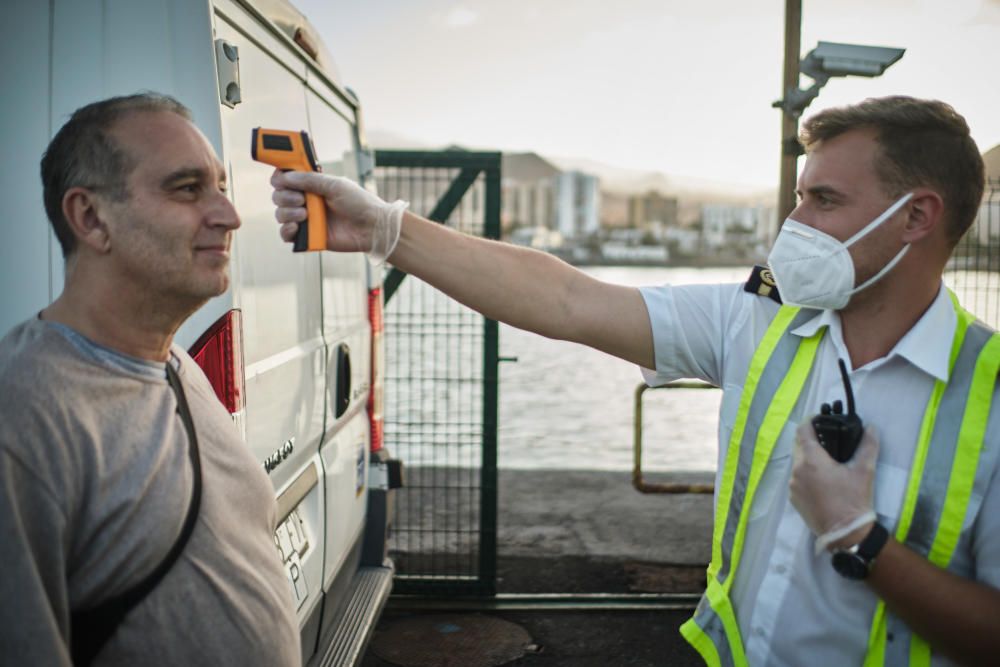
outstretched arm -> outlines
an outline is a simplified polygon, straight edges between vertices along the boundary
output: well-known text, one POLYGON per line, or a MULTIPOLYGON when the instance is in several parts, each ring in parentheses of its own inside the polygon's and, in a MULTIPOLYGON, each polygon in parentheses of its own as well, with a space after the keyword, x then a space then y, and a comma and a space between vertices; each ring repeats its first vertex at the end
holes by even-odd
POLYGON ((496 320, 546 336, 584 344, 648 368, 654 367, 652 331, 644 302, 638 289, 601 282, 546 253, 462 234, 385 202, 346 179, 318 174, 276 172, 272 179, 277 220, 282 223, 281 238, 290 242, 305 216, 303 189, 323 195, 327 201, 328 249, 338 251, 370 251, 373 247, 389 258, 393 265, 423 280, 476 311, 496 320))

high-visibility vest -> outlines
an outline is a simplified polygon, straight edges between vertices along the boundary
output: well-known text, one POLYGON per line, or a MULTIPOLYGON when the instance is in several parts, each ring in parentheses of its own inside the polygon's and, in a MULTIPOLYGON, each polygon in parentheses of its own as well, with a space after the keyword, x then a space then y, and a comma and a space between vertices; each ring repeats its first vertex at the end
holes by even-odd
MULTIPOLYGON (((769 326, 751 358, 717 492, 712 549, 706 590, 692 618, 681 627, 681 633, 709 665, 748 665, 730 593, 737 572, 752 502, 774 447, 810 374, 825 327, 806 339, 790 333, 818 312, 783 305, 769 326)), ((936 382, 924 415, 900 517, 893 533, 896 539, 940 567, 948 568, 960 536, 973 489, 984 492, 993 472, 978 466, 1000 365, 1000 336, 962 308, 951 294, 958 319, 949 360, 949 380, 936 382)), ((873 616, 864 667, 910 664, 919 667, 930 665, 930 646, 879 602, 873 616)))

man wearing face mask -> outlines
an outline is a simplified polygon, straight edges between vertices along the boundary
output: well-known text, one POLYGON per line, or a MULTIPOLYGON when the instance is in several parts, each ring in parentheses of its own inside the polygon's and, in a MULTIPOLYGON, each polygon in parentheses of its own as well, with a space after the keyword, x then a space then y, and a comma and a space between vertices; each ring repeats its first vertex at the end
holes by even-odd
POLYGON ((1000 654, 1000 485, 994 483, 1000 455, 1000 409, 993 400, 1000 357, 1000 337, 962 309, 942 283, 942 272, 957 241, 975 219, 983 190, 983 163, 964 119, 944 103, 892 96, 818 113, 802 125, 807 161, 799 182, 800 204, 784 224, 770 256, 770 269, 757 271, 746 285, 665 286, 637 289, 600 282, 544 253, 461 235, 380 200, 344 180, 316 174, 277 173, 272 177, 282 238, 290 242, 304 214, 302 190, 323 194, 328 202, 329 250, 369 249, 372 260, 392 262, 489 317, 550 337, 583 343, 639 365, 650 385, 692 376, 723 388, 712 560, 705 597, 681 632, 710 665, 904 665, 988 664, 1000 654), (837 360, 844 360, 860 416, 867 428, 852 459, 840 464, 818 443, 811 421, 824 403, 845 397, 837 360))

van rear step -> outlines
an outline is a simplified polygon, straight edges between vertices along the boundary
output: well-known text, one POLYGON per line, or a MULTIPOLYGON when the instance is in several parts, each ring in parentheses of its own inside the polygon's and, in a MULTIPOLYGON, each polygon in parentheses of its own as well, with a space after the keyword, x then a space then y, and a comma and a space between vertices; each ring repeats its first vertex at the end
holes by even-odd
POLYGON ((392 567, 360 567, 356 573, 351 584, 352 595, 345 609, 342 622, 338 626, 337 632, 322 660, 315 664, 324 667, 352 667, 360 662, 392 587, 393 571, 392 567))

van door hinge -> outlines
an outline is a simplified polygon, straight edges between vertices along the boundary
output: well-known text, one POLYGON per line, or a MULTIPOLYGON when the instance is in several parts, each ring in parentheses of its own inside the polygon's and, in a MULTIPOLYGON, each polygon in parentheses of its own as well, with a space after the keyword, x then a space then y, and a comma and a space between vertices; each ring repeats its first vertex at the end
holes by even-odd
POLYGON ((387 459, 389 460, 376 462, 372 461, 369 466, 369 489, 390 490, 401 488, 404 486, 402 461, 395 459, 387 459))
POLYGON ((238 47, 221 38, 215 40, 215 46, 220 102, 229 108, 233 108, 242 101, 240 83, 238 47))
POLYGON ((404 485, 403 464, 401 460, 395 459, 389 459, 386 463, 387 467, 388 489, 395 489, 402 488, 404 485))
POLYGON ((370 148, 366 147, 360 150, 358 157, 359 181, 362 183, 366 182, 367 178, 373 174, 375 167, 374 151, 370 148))

